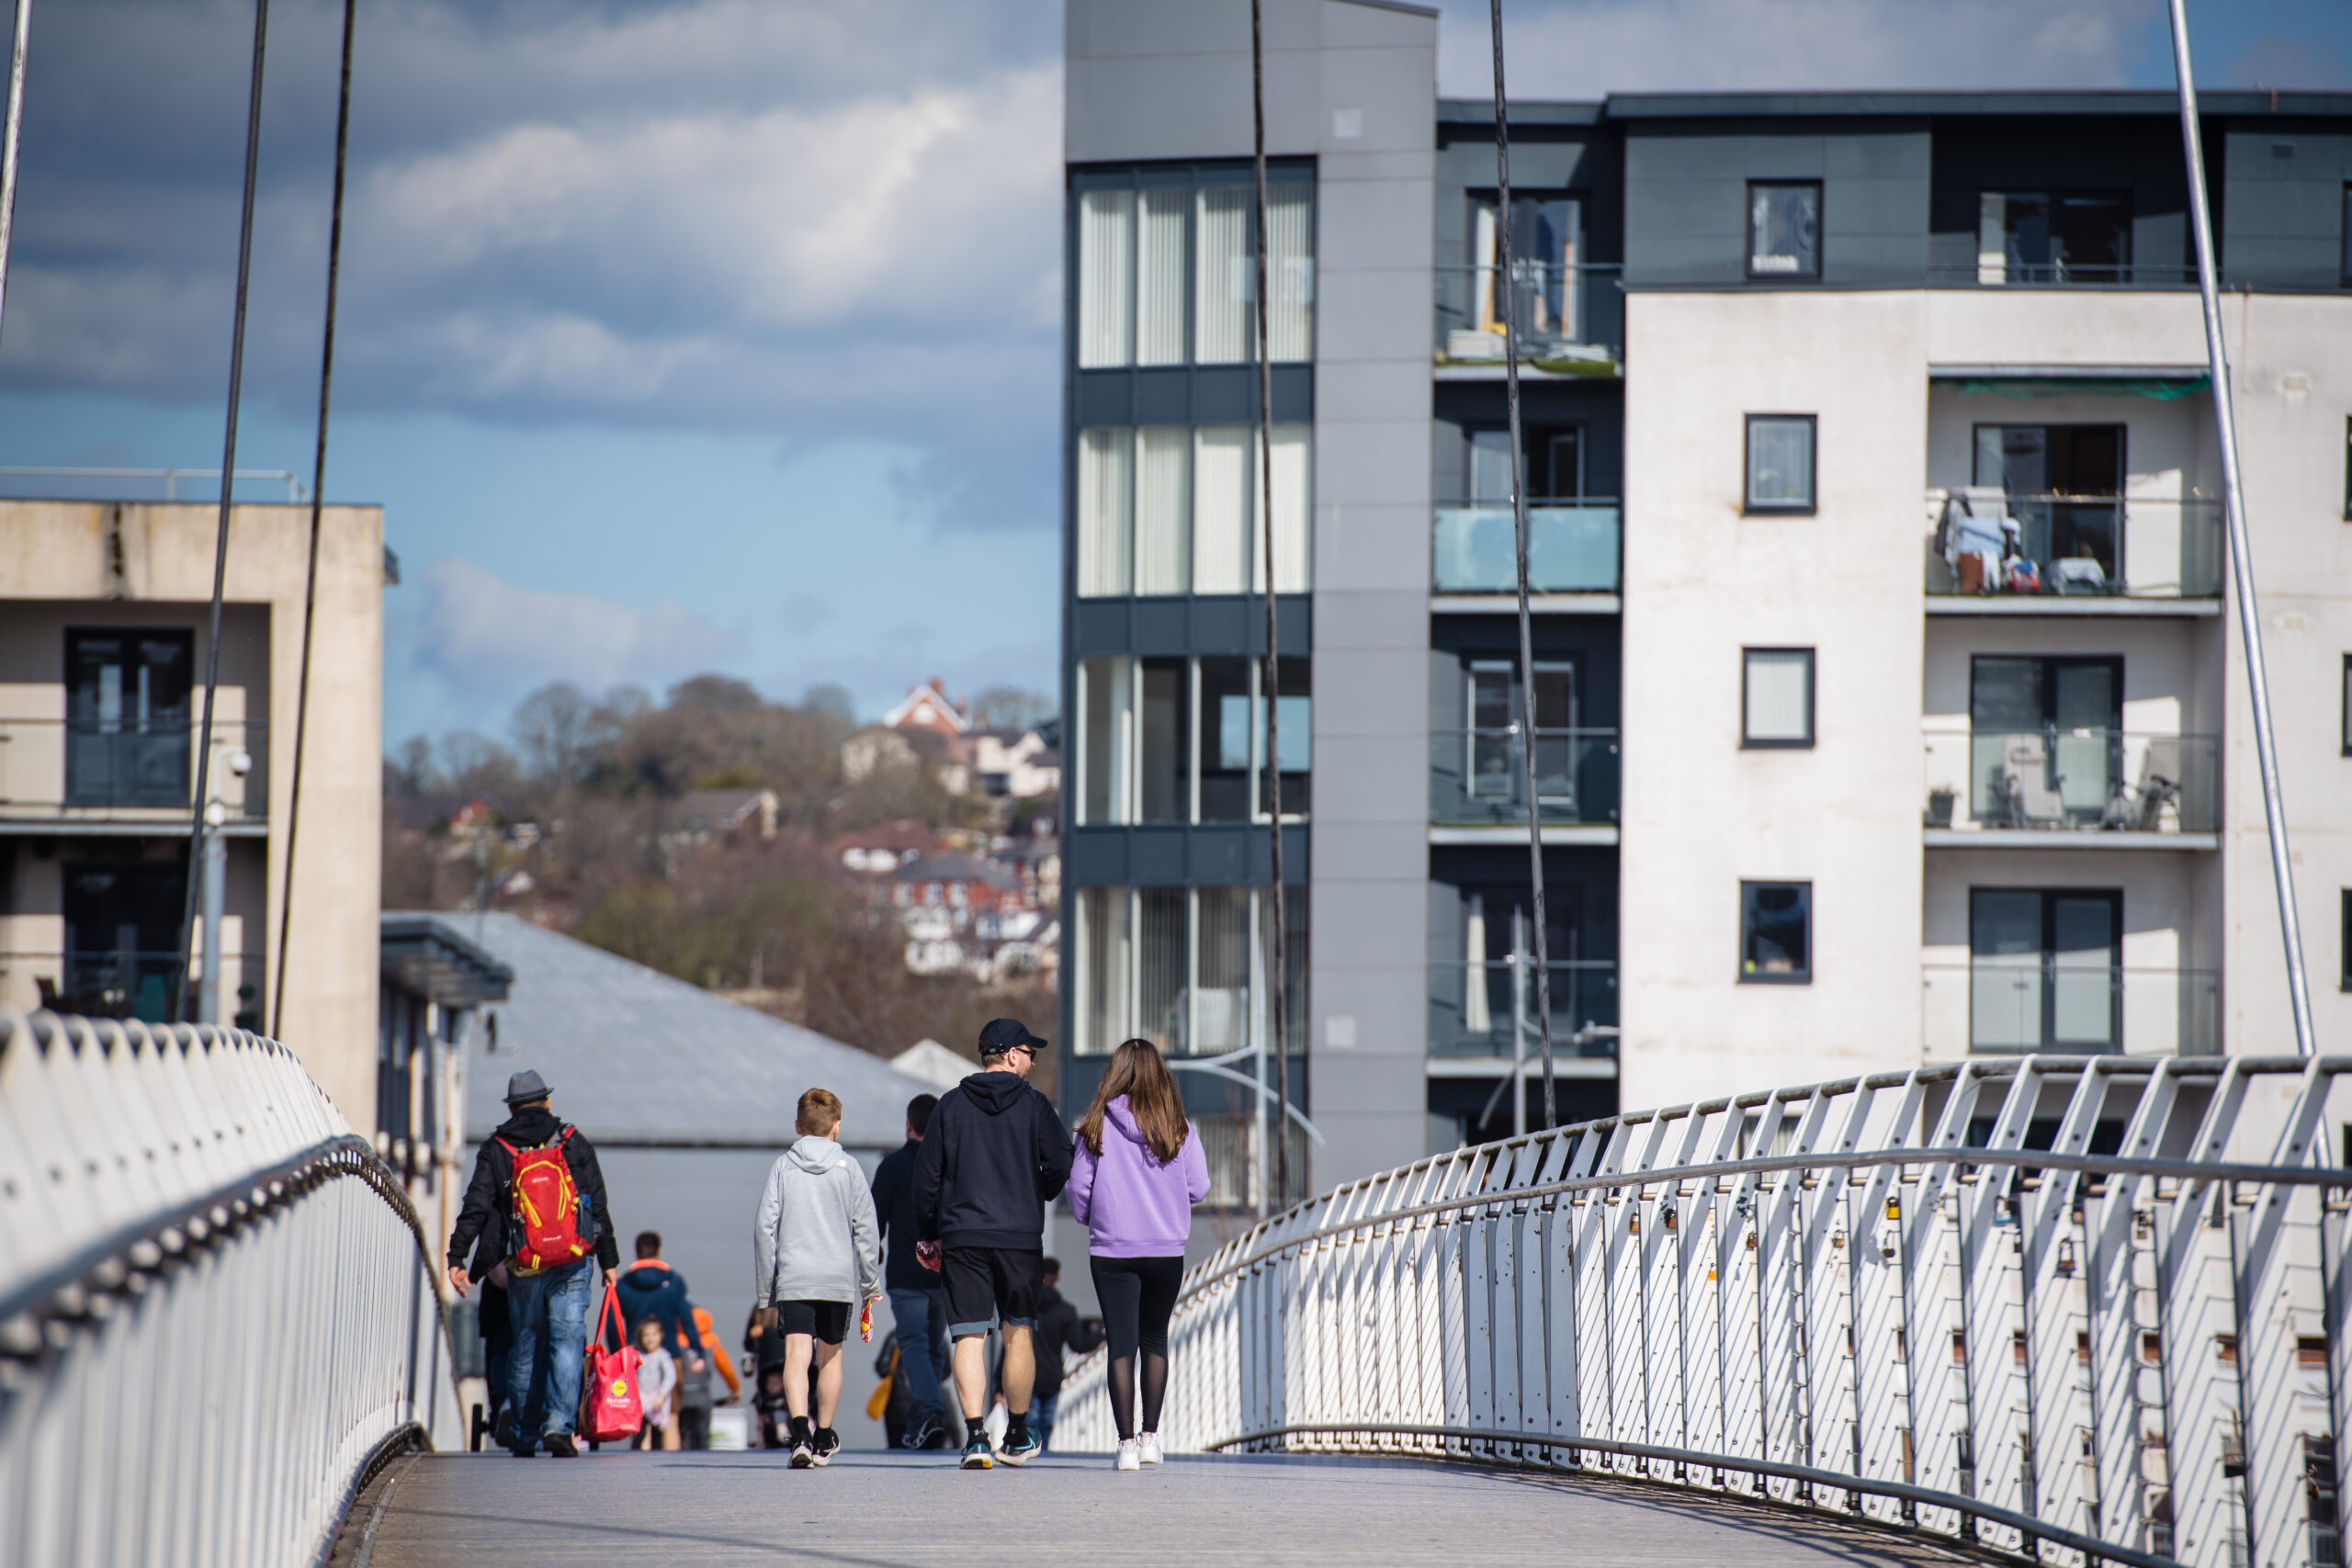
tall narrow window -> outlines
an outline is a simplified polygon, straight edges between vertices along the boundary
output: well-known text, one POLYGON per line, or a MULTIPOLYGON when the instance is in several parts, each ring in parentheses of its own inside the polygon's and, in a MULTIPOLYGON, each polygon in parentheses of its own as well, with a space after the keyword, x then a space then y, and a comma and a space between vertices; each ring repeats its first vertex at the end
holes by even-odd
POLYGON ((1250 888, 1233 886, 1197 889, 1197 980, 1194 1025, 1195 1048, 1206 1055, 1238 1049, 1250 1045, 1250 999, 1252 978, 1251 930, 1252 900, 1250 888))
POLYGON ((1815 705, 1814 677, 1815 651, 1810 649, 1748 649, 1744 650, 1743 745, 1749 749, 1801 749, 1813 747, 1815 705))
POLYGON ((1141 661, 1137 821, 1166 823, 1187 821, 1190 816, 1189 662, 1181 659, 1153 659, 1141 661))
POLYGON ((1123 190, 1085 190, 1080 197, 1080 327, 1079 365, 1086 368, 1125 366, 1130 360, 1135 321, 1134 273, 1136 194, 1123 190))
MULTIPOLYGON (((1313 232, 1313 186, 1302 184, 1270 185, 1268 197, 1269 277, 1273 304, 1268 321, 1269 356, 1274 362, 1300 362, 1312 358, 1315 279, 1313 232)), ((1254 358, 1254 342, 1248 348, 1254 358)))
POLYGON ((1078 890, 1078 993, 1074 1013, 1079 1038, 1075 1046, 1080 1055, 1107 1055, 1128 1036, 1133 1010, 1134 942, 1132 893, 1128 888, 1089 887, 1078 890))
POLYGON ((1810 513, 1815 512, 1815 415, 1751 414, 1746 420, 1744 508, 1750 513, 1810 513))
POLYGON ((1077 477, 1078 591, 1080 596, 1125 595, 1132 592, 1133 478, 1133 433, 1126 427, 1089 428, 1080 432, 1077 477))
POLYGON ((1204 594, 1243 592, 1254 580, 1249 558, 1254 442, 1249 426, 1200 427, 1194 434, 1193 592, 1204 594))
POLYGON ((1254 326, 1250 309, 1254 294, 1254 264, 1250 243, 1250 220, 1253 194, 1247 186, 1205 186, 1197 192, 1194 273, 1194 361, 1204 364, 1238 362, 1255 358, 1254 326))
POLYGON ((1191 587, 1191 540, 1190 429, 1182 426, 1147 426, 1137 432, 1136 558, 1136 592, 1146 595, 1183 593, 1191 587))
POLYGON ((1748 276, 1755 277, 1818 277, 1821 274, 1820 226, 1823 186, 1816 180, 1749 183, 1748 186, 1748 276))
POLYGON ((1253 592, 1264 592, 1264 541, 1256 520, 1264 518, 1270 509, 1273 521, 1274 591, 1279 593, 1299 593, 1308 591, 1311 524, 1311 431, 1305 425, 1275 425, 1269 434, 1274 497, 1272 508, 1254 507, 1250 573, 1253 592))
POLYGON ((1135 682, 1133 661, 1123 657, 1080 660, 1078 674, 1080 719, 1078 821, 1082 826, 1117 825, 1132 820, 1131 759, 1134 755, 1135 682))
POLYGON ((1202 659, 1199 662, 1199 821, 1231 822, 1249 820, 1251 816, 1254 758, 1250 721, 1252 687, 1258 660, 1232 657, 1202 659))
POLYGON ((1807 882, 1741 882, 1741 960, 1739 978, 1742 983, 1810 984, 1810 948, 1811 883, 1807 882))
POLYGON ((1507 300, 1513 311, 1512 327, 1523 339, 1574 340, 1579 333, 1580 201, 1565 196, 1514 196, 1510 234, 1512 289, 1507 297, 1500 288, 1502 236, 1498 197, 1492 193, 1471 194, 1470 233, 1474 317, 1479 331, 1497 335, 1503 333, 1502 310, 1507 300))
POLYGON ((1181 365, 1186 359, 1186 226, 1193 197, 1190 188, 1158 188, 1140 192, 1140 233, 1137 262, 1137 364, 1147 366, 1181 365))

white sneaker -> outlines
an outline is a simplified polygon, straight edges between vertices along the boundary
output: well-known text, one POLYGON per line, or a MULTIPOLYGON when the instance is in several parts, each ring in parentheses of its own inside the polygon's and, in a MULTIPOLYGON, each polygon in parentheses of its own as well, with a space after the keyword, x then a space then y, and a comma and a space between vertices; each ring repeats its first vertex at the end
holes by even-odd
POLYGON ((1160 1442, 1156 1432, 1147 1432, 1140 1435, 1136 1442, 1139 1463, 1146 1465, 1157 1465, 1164 1461, 1160 1442))
POLYGON ((1137 1440, 1132 1438, 1120 1440, 1114 1461, 1114 1470, 1122 1472, 1137 1471, 1140 1467, 1137 1440))

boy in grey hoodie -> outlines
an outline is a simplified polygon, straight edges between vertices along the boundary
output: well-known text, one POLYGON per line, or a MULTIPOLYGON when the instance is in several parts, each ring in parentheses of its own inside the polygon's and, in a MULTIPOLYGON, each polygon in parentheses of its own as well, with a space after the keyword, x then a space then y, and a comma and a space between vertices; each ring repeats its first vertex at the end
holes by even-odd
POLYGON ((796 1126, 799 1138, 773 1167, 760 1206, 754 1236, 755 1298, 764 1333, 783 1335, 785 1347, 785 1387, 793 1468, 826 1465, 841 1445, 832 1425, 842 1383, 841 1352, 852 1309, 883 1295, 881 1251, 875 1209, 863 1172, 834 1139, 842 1116, 841 1100, 825 1089, 810 1089, 799 1099, 796 1126), (808 1408, 811 1361, 817 1371, 815 1423, 808 1408))

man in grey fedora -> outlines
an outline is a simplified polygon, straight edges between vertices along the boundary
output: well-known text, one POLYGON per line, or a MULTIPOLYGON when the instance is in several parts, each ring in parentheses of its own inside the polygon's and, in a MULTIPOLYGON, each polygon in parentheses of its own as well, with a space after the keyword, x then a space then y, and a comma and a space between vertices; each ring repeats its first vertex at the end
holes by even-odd
POLYGON ((503 1286, 512 1343, 506 1355, 502 1440, 516 1457, 532 1457, 542 1445, 555 1457, 575 1457, 579 1450, 572 1429, 580 1401, 582 1370, 597 1267, 608 1290, 617 1279, 618 1251, 600 1166, 589 1139, 556 1118, 549 1110, 550 1088, 537 1071, 526 1070, 511 1076, 505 1098, 510 1116, 481 1146, 447 1249, 447 1275, 452 1287, 462 1296, 473 1280, 466 1263, 469 1252, 486 1284, 503 1286), (580 1236, 593 1245, 594 1256, 526 1272, 509 1268, 519 1239, 507 1233, 516 1154, 560 1145, 581 1199, 580 1236), (544 1377, 544 1409, 529 1406, 535 1367, 544 1377))

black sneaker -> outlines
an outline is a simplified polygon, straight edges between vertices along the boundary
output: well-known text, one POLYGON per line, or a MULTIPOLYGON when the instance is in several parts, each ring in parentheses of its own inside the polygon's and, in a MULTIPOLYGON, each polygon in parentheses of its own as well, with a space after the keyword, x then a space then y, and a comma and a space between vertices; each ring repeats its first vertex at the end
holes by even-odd
POLYGON ((578 1450, 571 1433, 551 1432, 543 1436, 542 1442, 551 1457, 567 1458, 578 1456, 578 1450))
POLYGON ((1017 1429, 1008 1431, 1004 1444, 996 1456, 1005 1464, 1017 1467, 1024 1464, 1043 1451, 1043 1446, 1035 1430, 1025 1425, 1017 1429))
POLYGON ((933 1445, 943 1430, 936 1413, 926 1408, 916 1413, 910 1421, 902 1438, 901 1447, 910 1450, 919 1450, 933 1445))
POLYGON ((820 1427, 815 1429, 811 1448, 814 1462, 819 1467, 826 1466, 841 1449, 841 1439, 837 1431, 831 1428, 820 1427))
POLYGON ((975 1424, 963 1450, 960 1468, 967 1470, 989 1470, 994 1465, 994 1456, 986 1434, 975 1424))

